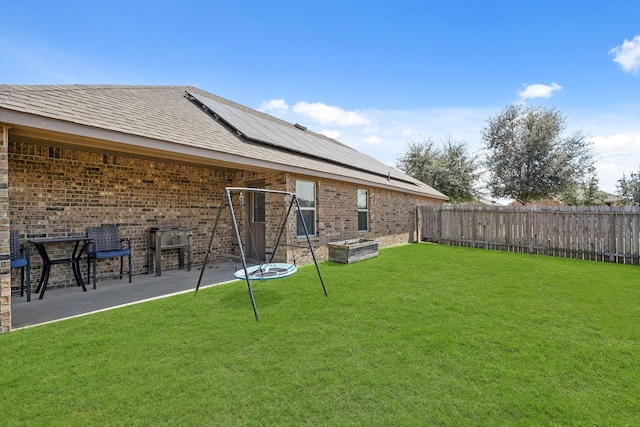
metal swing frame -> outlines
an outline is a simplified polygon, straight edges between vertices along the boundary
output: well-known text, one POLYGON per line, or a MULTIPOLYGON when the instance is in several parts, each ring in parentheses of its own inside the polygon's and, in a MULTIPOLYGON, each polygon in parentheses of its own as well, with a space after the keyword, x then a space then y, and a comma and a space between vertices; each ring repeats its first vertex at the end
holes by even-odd
MULTIPOLYGON (((274 257, 278 246, 289 246, 306 249, 310 250, 325 296, 328 296, 324 281, 313 249, 306 224, 299 205, 298 199, 295 193, 284 191, 265 189, 238 187, 226 187, 216 218, 208 247, 195 291, 199 289, 208 260, 209 255, 213 252, 213 243, 223 210, 226 204, 229 208, 236 238, 249 294, 256 321, 259 321, 259 317, 248 270, 246 258, 242 243, 237 221, 232 202, 232 192, 265 193, 280 194, 284 197, 291 196, 291 200, 287 209, 286 215, 278 232, 274 246, 271 251, 268 263, 272 263, 274 257), (302 224, 308 246, 291 245, 279 244, 287 223, 290 214, 295 204, 297 214, 302 224)), ((244 223, 245 227, 249 225, 244 223)))

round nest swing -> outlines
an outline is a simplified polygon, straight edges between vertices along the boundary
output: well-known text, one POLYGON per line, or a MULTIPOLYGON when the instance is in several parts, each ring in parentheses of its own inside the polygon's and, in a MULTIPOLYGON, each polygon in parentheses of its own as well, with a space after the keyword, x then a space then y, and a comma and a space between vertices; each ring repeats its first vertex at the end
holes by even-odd
MULTIPOLYGON (((293 274, 297 271, 297 267, 294 265, 286 263, 268 263, 247 267, 246 272, 250 280, 263 280, 281 278, 286 277, 293 274)), ((244 268, 234 272, 234 276, 239 279, 246 279, 244 268)))

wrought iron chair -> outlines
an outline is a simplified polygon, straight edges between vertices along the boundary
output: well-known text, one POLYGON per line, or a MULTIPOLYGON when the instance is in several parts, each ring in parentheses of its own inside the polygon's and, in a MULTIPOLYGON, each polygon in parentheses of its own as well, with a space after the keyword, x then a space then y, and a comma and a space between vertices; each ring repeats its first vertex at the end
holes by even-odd
POLYGON ((10 245, 11 267, 12 269, 16 268, 20 268, 21 270, 20 296, 24 296, 26 290, 27 301, 31 301, 30 260, 30 252, 28 247, 20 247, 19 232, 16 230, 10 230, 10 245))
POLYGON ((131 244, 129 238, 121 238, 119 227, 115 226, 102 226, 100 227, 91 227, 87 229, 87 235, 90 240, 87 247, 88 261, 88 277, 91 277, 91 266, 93 263, 93 288, 96 289, 96 261, 99 259, 120 258, 120 279, 122 279, 124 257, 128 256, 128 269, 129 283, 132 283, 132 271, 131 244))

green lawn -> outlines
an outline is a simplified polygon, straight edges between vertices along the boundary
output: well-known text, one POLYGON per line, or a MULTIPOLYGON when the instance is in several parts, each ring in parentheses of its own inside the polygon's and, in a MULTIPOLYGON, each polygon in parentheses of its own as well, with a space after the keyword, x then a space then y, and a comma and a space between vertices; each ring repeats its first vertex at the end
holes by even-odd
POLYGON ((255 322, 245 283, 236 282, 175 297, 0 335, 0 425, 86 426, 319 425, 407 426, 418 425, 474 426, 479 425, 638 425, 640 421, 640 267, 424 244, 414 244, 381 250, 379 257, 351 265, 320 264, 330 297, 325 298, 314 267, 305 266, 289 278, 253 284, 261 321, 255 322))

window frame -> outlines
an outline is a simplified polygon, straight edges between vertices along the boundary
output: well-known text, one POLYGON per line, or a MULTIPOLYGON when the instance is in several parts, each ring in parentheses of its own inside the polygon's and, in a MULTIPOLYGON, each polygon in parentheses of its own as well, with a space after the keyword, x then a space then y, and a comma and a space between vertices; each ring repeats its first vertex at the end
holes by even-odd
POLYGON ((254 223, 266 224, 266 193, 262 192, 251 192, 252 201, 251 202, 251 222, 254 223), (263 208, 260 212, 264 216, 261 218, 257 218, 256 211, 260 209, 261 206, 263 208))
POLYGON ((369 217, 369 191, 366 189, 362 189, 358 188, 356 193, 357 195, 356 206, 357 204, 357 224, 358 232, 367 232, 370 230, 369 217), (366 217, 365 223, 366 227, 365 229, 361 229, 360 224, 361 224, 360 219, 361 213, 364 213, 366 217), (360 196, 362 192, 364 192, 365 202, 366 207, 362 208, 360 206, 360 196))
MULTIPOLYGON (((309 224, 305 220, 305 224, 307 227, 308 236, 313 237, 317 236, 317 199, 316 182, 298 179, 296 181, 296 195, 299 193, 298 186, 302 184, 310 184, 313 189, 313 206, 311 207, 300 204, 301 216, 303 211, 312 212, 313 230, 311 233, 309 224)), ((296 214, 296 237, 301 238, 305 237, 304 230, 298 230, 298 217, 296 214)))

